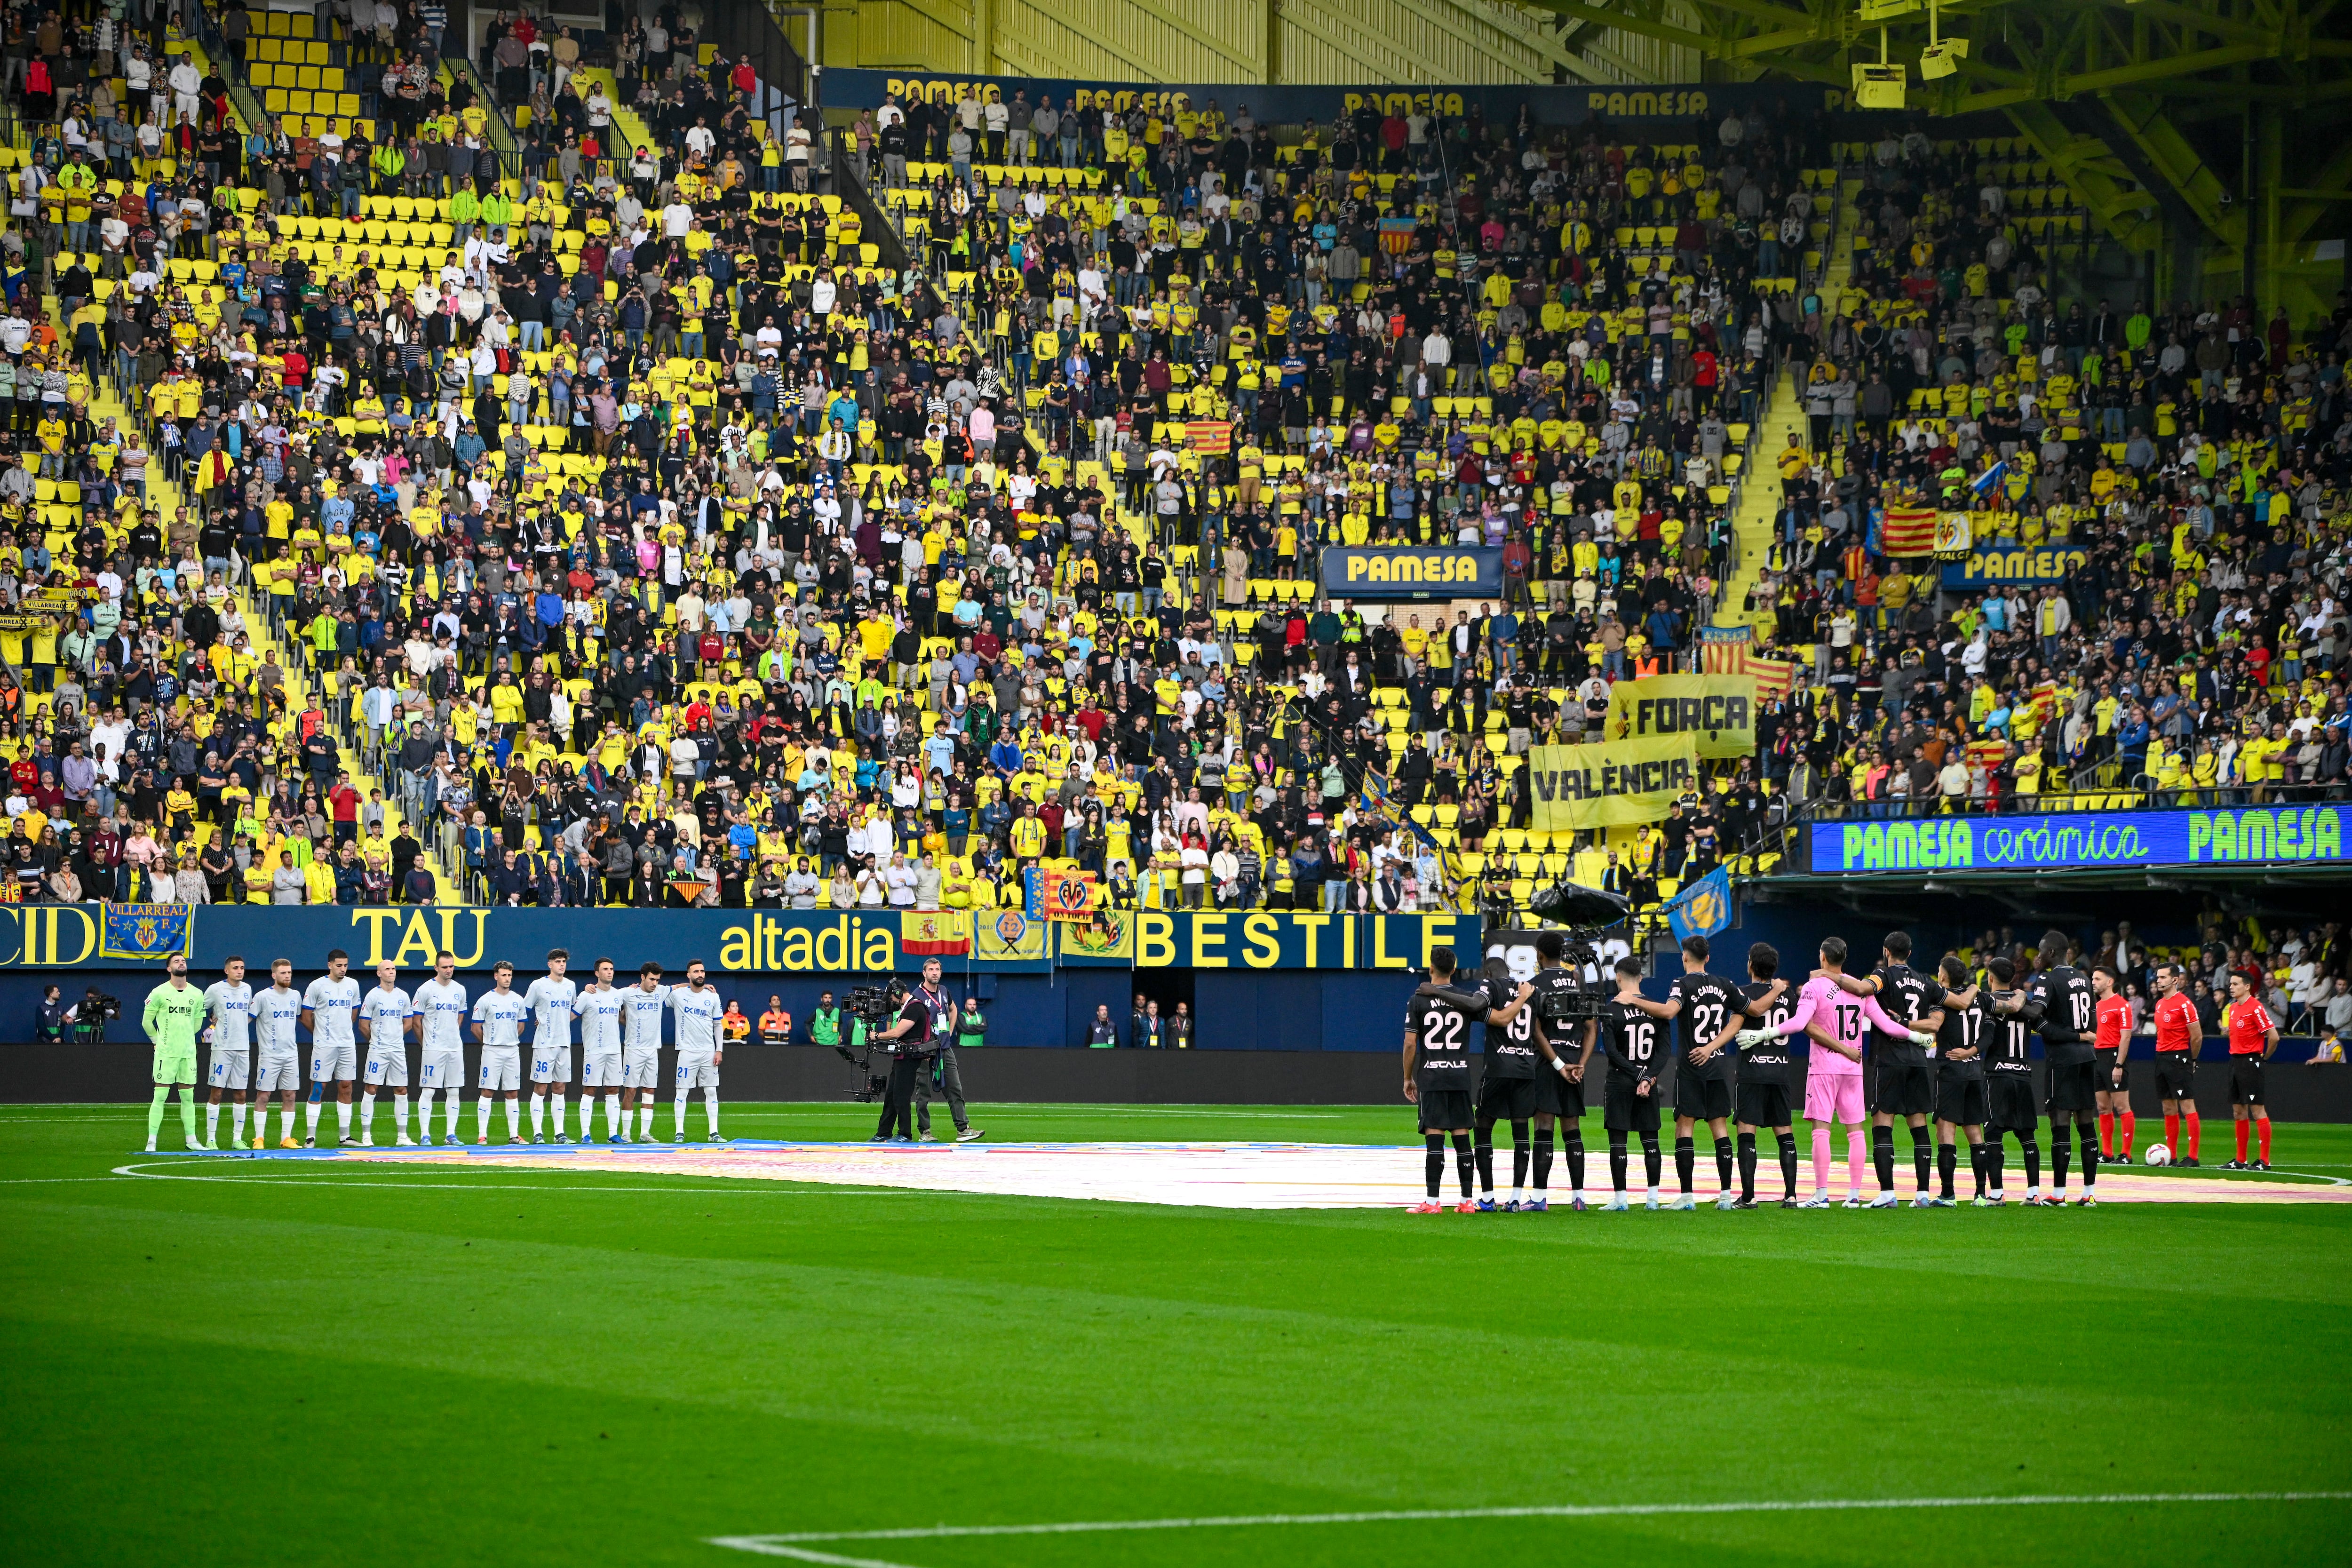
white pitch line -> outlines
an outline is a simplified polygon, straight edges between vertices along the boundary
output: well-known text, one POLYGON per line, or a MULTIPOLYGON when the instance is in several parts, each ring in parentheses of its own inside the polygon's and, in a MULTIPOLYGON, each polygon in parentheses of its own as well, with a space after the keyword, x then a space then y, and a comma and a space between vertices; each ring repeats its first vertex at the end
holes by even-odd
MULTIPOLYGON (((372 1181, 263 1176, 199 1175, 178 1171, 150 1171, 132 1164, 114 1168, 113 1176, 235 1184, 298 1185, 424 1190, 486 1191, 516 1190, 559 1195, 609 1193, 753 1195, 765 1193, 805 1196, 858 1195, 941 1196, 964 1194, 877 1187, 835 1187, 814 1184, 765 1184, 734 1183, 722 1186, 625 1186, 604 1184, 372 1181)), ((66 1178, 66 1180, 103 1181, 112 1177, 66 1178)), ((485 1167, 509 1171, 513 1167, 485 1167)))
POLYGON ((1552 1518, 1567 1519, 1991 1508, 2352 1500, 2352 1490, 2240 1492, 2061 1494, 1928 1498, 1821 1500, 1766 1500, 1703 1503, 1547 1505, 1445 1510, 1403 1510, 1316 1514, 1279 1514, 996 1525, 914 1527, 888 1530, 810 1532, 705 1538, 714 1546, 846 1568, 908 1568, 901 1563, 809 1551, 798 1543, 949 1539, 1291 1526, 1552 1518))

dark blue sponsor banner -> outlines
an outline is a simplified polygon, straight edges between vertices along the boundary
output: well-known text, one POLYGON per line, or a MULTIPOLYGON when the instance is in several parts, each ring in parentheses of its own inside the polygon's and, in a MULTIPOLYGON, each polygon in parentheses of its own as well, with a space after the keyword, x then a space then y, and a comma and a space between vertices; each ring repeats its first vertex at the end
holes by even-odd
POLYGON ((1503 551, 1498 547, 1444 547, 1417 548, 1326 546, 1321 552, 1323 585, 1329 597, 1351 599, 1418 599, 1501 598, 1504 590, 1503 551))
POLYGON ((1942 574, 1942 586, 1948 590, 1970 590, 2006 585, 2058 584, 2087 563, 2087 552, 2074 548, 2004 549, 1991 548, 1970 552, 1965 559, 1946 563, 1942 574))
POLYGON ((1417 110, 1452 119, 1478 109, 1491 123, 1510 124, 1524 103, 1540 122, 1570 126, 1595 119, 1689 119, 1759 107, 1773 114, 1847 110, 1851 96, 1841 88, 1791 83, 1692 83, 1636 87, 1482 84, 1402 87, 1393 84, 1267 86, 1260 82, 1180 83, 994 76, 868 68, 828 68, 824 76, 827 105, 879 106, 889 93, 948 106, 971 90, 1010 102, 1020 92, 1033 104, 1050 95, 1056 106, 1172 113, 1187 108, 1202 111, 1213 100, 1228 117, 1245 105, 1257 121, 1271 124, 1294 124, 1352 115, 1366 105, 1407 115, 1417 110))
MULTIPOLYGON (((649 960, 675 975, 698 960, 716 973, 880 975, 918 971, 927 956, 939 956, 950 973, 1045 973, 1053 966, 1045 943, 1033 956, 977 960, 965 952, 907 952, 898 911, 638 910, 238 905, 198 906, 190 912, 192 968, 209 972, 236 955, 261 973, 274 958, 290 958, 299 973, 323 968, 328 951, 341 948, 358 971, 389 961, 405 972, 427 971, 445 950, 463 971, 486 971, 504 960, 526 973, 541 970, 550 949, 565 948, 574 974, 607 957, 626 975, 649 960)), ((1122 942, 1103 942, 1098 956, 1078 957, 1064 943, 1064 963, 1103 967, 1414 970, 1426 966, 1430 949, 1444 944, 1475 960, 1481 932, 1476 917, 1454 915, 1355 916, 1265 910, 1198 914, 1121 910, 1122 942)), ((167 952, 142 962, 106 952, 103 905, 0 905, 0 968, 115 968, 160 965, 167 952)))
POLYGON ((2340 807, 2292 805, 2188 811, 2095 812, 1992 816, 1941 816, 1903 820, 1816 823, 1811 831, 1811 869, 1816 874, 1888 870, 2008 870, 2343 862, 2346 858, 2340 807))

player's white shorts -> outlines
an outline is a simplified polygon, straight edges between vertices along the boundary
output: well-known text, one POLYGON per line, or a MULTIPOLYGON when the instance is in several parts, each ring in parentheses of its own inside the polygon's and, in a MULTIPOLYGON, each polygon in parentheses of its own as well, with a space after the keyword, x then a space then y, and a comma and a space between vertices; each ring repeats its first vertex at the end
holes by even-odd
POLYGON ((331 1043, 313 1041, 310 1063, 311 1081, 349 1081, 357 1078, 357 1054, 354 1042, 331 1043))
POLYGON ((212 1088, 236 1090, 247 1090, 250 1068, 250 1053, 246 1051, 232 1051, 215 1050, 211 1058, 208 1074, 208 1082, 212 1088))
POLYGON ((425 1089, 446 1091, 455 1094, 464 1087, 467 1077, 462 1047, 427 1047, 423 1051, 420 1065, 419 1086, 425 1089))
POLYGON ((519 1090, 521 1078, 520 1051, 519 1045, 499 1047, 486 1047, 482 1054, 477 1086, 484 1091, 519 1090))
POLYGON ((364 1071, 364 1082, 370 1086, 407 1087, 410 1081, 404 1042, 388 1042, 380 1049, 373 1046, 370 1047, 364 1071))
POLYGON ((688 1058, 681 1056, 675 1068, 676 1088, 681 1092, 697 1088, 717 1089, 720 1082, 719 1063, 708 1057, 688 1058))
POLYGON ((572 1046, 566 1044, 543 1048, 535 1047, 532 1053, 530 1080, 535 1084, 550 1083, 569 1084, 572 1078, 572 1046))
POLYGON ((300 1061, 292 1054, 265 1053, 259 1065, 254 1087, 262 1094, 299 1089, 302 1083, 300 1061))
POLYGON ((622 1083, 625 1088, 652 1089, 658 1087, 658 1055, 652 1051, 630 1051, 624 1054, 622 1068, 622 1083))
POLYGON ((625 1082, 621 1054, 617 1052, 587 1052, 583 1058, 582 1087, 618 1088, 625 1082))
POLYGON ((1864 1100, 1862 1077, 1858 1074, 1808 1073, 1805 1092, 1804 1115, 1810 1121, 1834 1121, 1858 1126, 1864 1119, 1864 1100))

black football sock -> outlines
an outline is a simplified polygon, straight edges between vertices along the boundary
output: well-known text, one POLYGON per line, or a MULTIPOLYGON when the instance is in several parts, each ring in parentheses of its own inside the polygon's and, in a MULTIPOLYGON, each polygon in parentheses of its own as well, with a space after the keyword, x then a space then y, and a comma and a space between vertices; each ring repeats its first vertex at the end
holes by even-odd
POLYGON ((2068 1128, 2063 1122, 2053 1121, 2052 1124, 2053 1142, 2051 1152, 2053 1192, 2063 1196, 2071 1159, 2072 1150, 2068 1128))
POLYGON ((1530 1158, 1529 1129, 1528 1122, 1515 1121, 1512 1125, 1512 1191, 1516 1198, 1527 1186, 1530 1158))
POLYGON ((2041 1152, 2037 1139, 2032 1134, 2022 1134, 2020 1138, 2029 1192, 2037 1191, 2041 1184, 2041 1152))
POLYGON ((2076 1130, 2083 1172, 2083 1184, 2087 1194, 2095 1185, 2100 1162, 2096 1125, 2090 1121, 2077 1123, 2076 1130))
POLYGON ((1564 1148, 1568 1163, 1572 1194, 1581 1195, 1586 1188, 1586 1152, 1581 1134, 1580 1121, 1565 1123, 1564 1148))
POLYGON ((1798 1164, 1798 1144, 1792 1129, 1776 1132, 1780 1163, 1784 1184, 1784 1197, 1792 1198, 1796 1197, 1798 1164))
POLYGON ((1999 1194, 2002 1192, 2005 1163, 2005 1142, 2000 1135, 1996 1134, 1987 1138, 1982 1146, 1980 1167, 1983 1180, 1992 1194, 1999 1194))
POLYGON ((1452 1135, 1461 1194, 1465 1202, 1470 1199, 1473 1187, 1475 1162, 1470 1135, 1465 1131, 1452 1135))
POLYGON ((1718 1179, 1718 1194, 1729 1193, 1732 1184, 1736 1149, 1733 1139, 1719 1135, 1715 1141, 1715 1152, 1718 1179))
POLYGON ((1647 1187, 1654 1191, 1661 1182, 1663 1163, 1660 1138, 1656 1132, 1643 1132, 1642 1136, 1647 1187))
POLYGON ((1738 1134, 1737 1146, 1737 1156, 1741 1202, 1754 1201, 1757 1167, 1756 1136, 1751 1132, 1743 1131, 1738 1134))
POLYGON ((1955 1199, 1955 1184, 1957 1163, 1957 1149, 1953 1143, 1946 1142, 1938 1145, 1937 1151, 1937 1163, 1940 1197, 1948 1201, 1955 1199))
MULTIPOLYGON (((1911 1129, 1916 1184, 1916 1190, 1923 1194, 1928 1191, 1930 1180, 1930 1168, 1935 1144, 1930 1128, 1924 1124, 1911 1129)), ((1951 1195, 1947 1183, 1946 1197, 1951 1195)))
POLYGON ((1874 1127, 1872 1134, 1873 1157, 1878 1184, 1882 1192, 1892 1192, 1894 1183, 1894 1146, 1892 1127, 1874 1127))
POLYGON ((1975 1196, 1980 1199, 1986 1194, 1987 1145, 1980 1142, 1970 1145, 1970 1157, 1975 1196))
POLYGON ((1534 1132, 1532 1168, 1534 1192, 1539 1196, 1547 1192, 1554 1158, 1554 1133, 1549 1128, 1534 1132))
MULTIPOLYGON (((1690 1137, 1676 1137, 1675 1147, 1675 1169, 1681 1193, 1687 1197, 1693 1192, 1695 1171, 1695 1140, 1690 1137)), ((1653 1172, 1652 1184, 1655 1184, 1656 1174, 1653 1172)))
POLYGON ((1493 1171, 1493 1150, 1490 1129, 1476 1133, 1474 1148, 1474 1157, 1481 1195, 1491 1197, 1494 1186, 1493 1171))
POLYGON ((1622 1195, 1625 1191, 1628 1167, 1627 1135, 1624 1131, 1612 1130, 1609 1133, 1609 1157, 1613 1191, 1622 1195))
POLYGON ((1444 1168, 1444 1134, 1433 1132, 1425 1135, 1425 1175, 1428 1198, 1433 1201, 1438 1199, 1444 1168))

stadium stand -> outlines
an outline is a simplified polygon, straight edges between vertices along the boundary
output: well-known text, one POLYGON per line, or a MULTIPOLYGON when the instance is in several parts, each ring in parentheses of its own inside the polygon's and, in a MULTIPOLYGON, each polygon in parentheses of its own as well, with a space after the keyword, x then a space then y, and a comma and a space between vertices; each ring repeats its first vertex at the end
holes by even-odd
POLYGON ((350 21, 266 11, 205 15, 197 38, 11 11, 12 180, 0 398, 13 407, 1 571, 16 897, 982 908, 1016 900, 1024 865, 1092 869, 1129 905, 1507 911, 1563 876, 1655 900, 1721 862, 1770 870, 1783 826, 1806 818, 2345 788, 2346 310, 2300 330, 2247 307, 2084 308, 2053 281, 2084 246, 2084 214, 2021 142, 1938 140, 1928 120, 1845 141, 1822 118, 1562 128, 1392 113, 1276 128, 1209 104, 1160 115, 970 99, 853 109, 831 136, 753 118, 739 69, 665 24, 583 41, 520 16, 453 69, 424 10, 361 5, 350 21), (1597 837, 1531 827, 1528 750, 1593 735, 1616 680, 1706 667, 1750 670, 1765 691, 1755 757, 1724 761, 1666 821, 1597 837), (1507 592, 1491 604, 1337 608, 1317 587, 1328 545, 1498 544, 1507 592), (1959 517, 1978 552, 2058 553, 2047 582, 1946 592, 1935 557, 1959 517))

